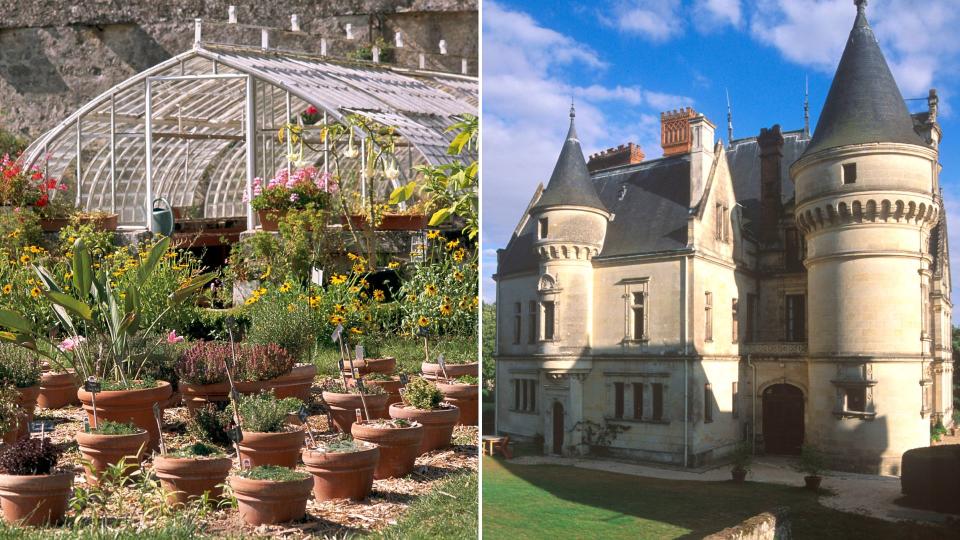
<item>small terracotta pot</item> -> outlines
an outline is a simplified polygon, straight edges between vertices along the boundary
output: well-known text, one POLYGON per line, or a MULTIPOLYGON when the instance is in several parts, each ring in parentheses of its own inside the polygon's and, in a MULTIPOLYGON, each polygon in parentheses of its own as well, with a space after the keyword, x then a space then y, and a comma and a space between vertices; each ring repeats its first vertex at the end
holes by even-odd
POLYGON ((27 476, 9 475, 0 475, 0 505, 5 522, 26 526, 39 526, 49 524, 60 524, 63 520, 71 493, 74 476, 69 472, 58 472, 48 475, 27 476))
POLYGON ((435 383, 444 396, 444 401, 460 409, 460 415, 457 425, 475 426, 478 425, 479 411, 479 384, 460 384, 456 383, 450 384, 440 382, 435 383))
MULTIPOLYGON (((237 392, 243 395, 255 395, 264 391, 268 391, 274 388, 274 379, 268 379, 270 380, 258 381, 235 381, 235 385, 237 392)), ((229 384, 228 386, 228 393, 229 391, 229 384)))
POLYGON ((390 418, 397 418, 420 423, 424 428, 424 435, 419 448, 420 455, 433 450, 449 447, 454 427, 459 417, 460 411, 455 405, 431 410, 423 410, 394 403, 389 409, 390 418))
MULTIPOLYGON (((328 405, 336 428, 342 433, 350 433, 351 427, 356 420, 356 409, 364 410, 360 394, 347 394, 328 392, 322 392, 324 402, 328 405)), ((371 419, 382 418, 387 418, 387 403, 389 396, 385 394, 364 394, 363 396, 371 419)))
POLYGON ((311 449, 303 449, 302 458, 307 470, 314 478, 314 496, 317 501, 323 501, 335 499, 351 499, 357 501, 365 499, 372 490, 375 469, 380 457, 380 450, 375 444, 357 442, 364 447, 356 452, 323 452, 311 449))
POLYGON ((822 477, 814 475, 804 477, 805 484, 805 488, 816 492, 819 488, 822 480, 822 477))
POLYGON ((317 367, 313 364, 297 364, 290 373, 273 379, 274 385, 274 394, 279 399, 291 397, 299 399, 304 402, 308 402, 311 396, 311 388, 317 373, 317 367))
POLYGON ((420 454, 419 448, 425 431, 422 425, 416 424, 410 427, 398 428, 379 427, 368 422, 353 423, 352 434, 355 439, 376 444, 380 450, 380 457, 374 472, 374 479, 397 478, 405 476, 413 470, 416 459, 420 454))
POLYGON ((286 217, 287 210, 258 210, 257 214, 263 231, 279 231, 279 221, 286 217))
POLYGON ((224 457, 198 458, 181 458, 159 455, 154 458, 153 464, 155 473, 167 495, 167 502, 171 505, 178 505, 185 504, 192 498, 201 498, 206 491, 212 499, 220 499, 222 495, 222 484, 224 484, 232 466, 232 458, 224 457))
MULTIPOLYGON (((164 404, 172 394, 170 383, 163 381, 159 381, 156 387, 147 389, 108 391, 96 393, 97 413, 98 418, 123 423, 132 423, 150 434, 150 441, 149 450, 159 449, 160 432, 153 413, 153 404, 164 404)), ((94 426, 93 409, 91 394, 81 388, 78 392, 78 396, 87 415, 89 422, 94 426)))
POLYGON ((124 469, 126 475, 132 474, 139 466, 146 454, 146 450, 149 446, 150 434, 144 430, 139 433, 128 435, 106 435, 95 433, 77 432, 76 439, 81 453, 86 461, 90 461, 90 466, 85 466, 85 472, 88 482, 96 484, 100 475, 110 466, 118 463, 125 458, 128 466, 124 469))
MULTIPOLYGON (((396 368, 396 357, 384 357, 382 358, 366 358, 362 360, 352 360, 353 368, 357 369, 361 376, 373 373, 378 373, 391 374, 396 368)), ((350 370, 351 363, 345 361, 344 372, 348 377, 352 377, 350 370)))
POLYGON ((34 418, 36 405, 40 390, 40 385, 30 387, 17 389, 20 396, 18 403, 19 408, 25 413, 20 422, 17 431, 16 440, 22 440, 30 437, 29 427, 34 418))
MULTIPOLYGON (((447 377, 451 379, 466 375, 479 376, 479 365, 476 361, 472 363, 459 364, 445 363, 445 370, 447 377)), ((421 371, 424 377, 429 380, 435 380, 443 377, 444 372, 439 365, 435 363, 421 362, 421 371)))
MULTIPOLYGON (((400 390, 403 386, 398 377, 395 377, 391 380, 364 380, 364 384, 369 387, 373 387, 376 386, 382 388, 388 395, 387 406, 391 405, 394 403, 401 403, 402 401, 400 390)), ((356 386, 355 380, 351 377, 346 379, 348 386, 352 388, 356 386)))
POLYGON ((222 382, 220 383, 208 384, 204 385, 181 383, 179 386, 183 396, 183 403, 192 415, 198 409, 202 408, 211 403, 225 403, 229 401, 229 397, 230 389, 229 382, 222 382))
POLYGON ((37 406, 43 409, 57 409, 69 406, 79 405, 79 401, 77 397, 77 391, 80 385, 79 379, 74 372, 70 372, 58 373, 47 371, 42 374, 40 385, 40 390, 37 401, 37 406))
POLYGON ((231 475, 229 482, 238 501, 238 509, 241 517, 247 524, 254 525, 283 523, 304 518, 306 514, 306 504, 314 482, 310 477, 302 481, 282 482, 249 479, 231 475))
POLYGON ((243 438, 239 444, 240 462, 245 469, 264 465, 274 465, 294 469, 297 465, 300 451, 304 444, 305 432, 301 429, 277 433, 266 433, 243 431, 243 438))
POLYGON ((740 483, 744 482, 748 471, 745 469, 732 468, 731 470, 732 478, 734 482, 740 483))

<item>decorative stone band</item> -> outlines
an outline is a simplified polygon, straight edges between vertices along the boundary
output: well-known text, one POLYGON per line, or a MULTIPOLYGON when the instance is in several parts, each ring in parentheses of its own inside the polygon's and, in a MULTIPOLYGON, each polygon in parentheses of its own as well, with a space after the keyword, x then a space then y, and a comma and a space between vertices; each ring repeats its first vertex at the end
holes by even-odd
POLYGON ((597 246, 562 243, 564 244, 553 243, 538 245, 538 251, 539 255, 542 260, 576 260, 589 261, 600 252, 597 246))
POLYGON ((803 233, 808 233, 827 228, 851 224, 876 223, 898 223, 931 228, 939 219, 940 207, 931 196, 920 196, 912 197, 905 193, 897 194, 879 193, 877 194, 861 194, 840 198, 823 199, 798 207, 796 215, 796 223, 803 233), (890 195, 899 196, 895 198, 890 195))

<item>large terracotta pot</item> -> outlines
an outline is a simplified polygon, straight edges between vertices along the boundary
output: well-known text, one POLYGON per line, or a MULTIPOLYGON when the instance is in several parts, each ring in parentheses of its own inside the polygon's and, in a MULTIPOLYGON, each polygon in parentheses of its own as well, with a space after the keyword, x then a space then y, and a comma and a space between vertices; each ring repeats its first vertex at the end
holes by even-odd
MULTIPOLYGON (((115 231, 118 227, 118 214, 111 214, 104 216, 97 217, 89 216, 79 216, 80 225, 91 224, 96 231, 115 231)), ((40 223, 41 229, 45 232, 58 232, 70 224, 70 217, 55 217, 53 218, 41 218, 40 223)))
POLYGON ((390 418, 397 418, 420 423, 424 428, 424 435, 419 448, 420 455, 433 450, 449 447, 453 431, 459 417, 460 411, 456 406, 449 406, 431 410, 423 410, 394 403, 389 409, 390 418))
MULTIPOLYGON (((396 368, 396 357, 384 357, 382 358, 366 358, 362 360, 353 360, 352 365, 358 371, 361 376, 373 373, 381 373, 388 374, 393 373, 396 368)), ((344 366, 344 372, 347 377, 353 377, 350 371, 351 365, 348 360, 344 366)))
POLYGON ((81 453, 90 466, 85 465, 85 471, 88 482, 96 484, 100 475, 110 466, 119 463, 122 459, 126 459, 125 474, 132 474, 139 466, 146 454, 146 450, 149 446, 150 434, 144 430, 139 433, 127 435, 106 435, 95 433, 77 432, 76 439, 81 453))
POLYGON ((238 510, 243 520, 250 525, 273 524, 287 522, 304 518, 306 514, 306 504, 314 482, 310 477, 302 481, 282 482, 249 479, 236 476, 232 476, 228 481, 238 502, 238 510))
POLYGON ((353 423, 352 434, 355 439, 376 444, 380 450, 380 457, 374 472, 374 479, 397 478, 405 476, 413 470, 416 459, 420 454, 419 448, 425 431, 422 425, 416 424, 403 428, 381 427, 369 422, 353 423))
MULTIPOLYGON (((387 406, 402 402, 402 397, 399 390, 404 387, 400 381, 399 377, 395 377, 390 380, 364 380, 364 384, 369 387, 374 387, 374 386, 382 388, 388 394, 387 406)), ((351 378, 346 378, 348 386, 352 388, 356 385, 355 380, 351 378)))
POLYGON ((57 524, 62 522, 67 508, 74 477, 70 472, 58 472, 53 474, 32 476, 4 475, 0 474, 0 507, 5 521, 25 526, 39 526, 47 524, 57 524))
POLYGON ((350 499, 358 501, 366 498, 372 490, 375 469, 380 457, 380 450, 375 444, 357 442, 363 449, 352 452, 324 452, 311 449, 303 449, 302 458, 307 470, 314 478, 314 496, 317 501, 324 501, 334 499, 350 499))
POLYGON ((294 469, 297 465, 300 451, 304 444, 305 432, 301 429, 277 433, 267 433, 244 431, 242 440, 239 444, 240 461, 243 468, 250 468, 265 465, 274 465, 294 469))
POLYGON ((311 396, 311 388, 317 373, 317 367, 313 364, 297 364, 290 373, 273 379, 274 394, 279 399, 283 399, 289 397, 300 399, 301 401, 308 402, 311 396))
POLYGON ((190 499, 202 497, 204 493, 209 493, 209 497, 213 499, 220 499, 222 495, 222 487, 232 466, 232 459, 228 457, 188 458, 180 458, 161 455, 157 455, 153 461, 155 473, 167 495, 167 502, 171 505, 186 504, 190 499))
POLYGON ((286 217, 287 211, 285 210, 281 211, 275 210, 259 210, 257 213, 263 231, 279 231, 279 221, 286 217))
MULTIPOLYGON (((461 364, 445 363, 445 369, 447 377, 451 379, 466 375, 479 376, 479 363, 473 362, 471 363, 461 364)), ((440 368, 439 364, 434 363, 422 362, 421 367, 421 371, 424 377, 429 380, 435 380, 443 377, 443 372, 440 368)))
POLYGON ((72 372, 56 373, 56 372, 47 371, 42 374, 40 385, 40 390, 37 401, 37 406, 43 409, 57 409, 73 405, 79 405, 79 401, 77 397, 77 391, 80 385, 79 378, 72 372))
POLYGON ((460 409, 460 415, 457 425, 474 426, 478 425, 479 413, 479 385, 475 384, 449 384, 437 382, 437 386, 444 396, 444 401, 460 409))
POLYGON ((179 386, 183 396, 183 403, 191 414, 197 410, 203 408, 208 404, 224 403, 229 401, 230 389, 229 382, 225 382, 202 385, 185 383, 181 382, 179 386))
MULTIPOLYGON (((172 394, 170 383, 163 381, 159 381, 156 387, 147 389, 108 391, 96 393, 97 413, 98 418, 123 423, 132 423, 150 434, 150 441, 149 450, 155 450, 159 448, 160 433, 153 411, 153 404, 163 405, 172 394)), ((92 398, 90 393, 81 388, 78 392, 78 396, 87 415, 89 422, 94 425, 92 398)))
POLYGON ((35 410, 40 390, 40 385, 30 387, 17 389, 20 396, 18 403, 19 408, 26 414, 21 419, 17 432, 16 440, 22 440, 30 437, 29 427, 35 416, 35 410))
POLYGON ((243 395, 255 395, 264 391, 268 391, 274 389, 274 378, 262 381, 235 381, 235 386, 238 392, 243 395))
MULTIPOLYGON (((322 392, 324 402, 328 405, 336 428, 342 433, 350 433, 351 427, 356 420, 356 409, 363 411, 363 404, 360 394, 347 394, 328 392, 322 392)), ((382 418, 387 418, 387 404, 389 396, 385 394, 364 394, 362 398, 366 400, 367 409, 371 419, 382 418)))

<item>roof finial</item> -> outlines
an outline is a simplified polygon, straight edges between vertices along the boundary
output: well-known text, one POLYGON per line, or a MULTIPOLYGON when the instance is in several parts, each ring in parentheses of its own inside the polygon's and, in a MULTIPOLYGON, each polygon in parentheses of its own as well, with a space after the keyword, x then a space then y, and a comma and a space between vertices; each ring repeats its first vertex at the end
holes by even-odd
POLYGON ((809 77, 805 75, 805 83, 804 106, 804 134, 805 138, 809 138, 810 134, 809 123, 809 77))
POLYGON ((569 115, 571 119, 571 122, 575 117, 575 109, 574 98, 575 97, 571 96, 571 103, 569 115))
POLYGON ((732 145, 733 135, 732 110, 732 108, 728 89, 725 89, 726 94, 727 104, 728 142, 728 146, 732 145))
POLYGON ((866 7, 868 3, 868 0, 854 0, 854 3, 857 7, 858 13, 861 14, 865 14, 866 7))

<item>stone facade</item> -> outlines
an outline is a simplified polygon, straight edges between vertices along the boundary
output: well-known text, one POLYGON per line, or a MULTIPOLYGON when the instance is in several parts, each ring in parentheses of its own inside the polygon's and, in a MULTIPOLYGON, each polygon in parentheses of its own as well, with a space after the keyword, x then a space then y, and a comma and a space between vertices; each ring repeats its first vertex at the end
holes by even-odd
POLYGON ((394 50, 396 64, 417 67, 421 50, 426 52, 425 68, 460 73, 462 58, 467 60, 469 74, 477 74, 479 34, 476 0, 354 0, 331 2, 234 2, 239 25, 226 24, 230 2, 186 0, 166 2, 122 2, 42 0, 16 3, 16 9, 6 10, 0 24, 0 127, 30 139, 49 129, 79 107, 127 78, 192 47, 194 36, 194 18, 204 19, 204 39, 228 43, 260 44, 260 29, 249 25, 271 27, 271 46, 317 53, 320 49, 320 38, 326 38, 328 54, 342 57, 379 38, 392 45, 395 33, 401 32, 405 48, 394 50), (291 14, 298 14, 301 32, 289 32, 291 14), (438 45, 442 39, 447 43, 447 55, 440 55, 438 45), (348 41, 345 30, 349 23, 354 38, 348 41))

